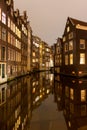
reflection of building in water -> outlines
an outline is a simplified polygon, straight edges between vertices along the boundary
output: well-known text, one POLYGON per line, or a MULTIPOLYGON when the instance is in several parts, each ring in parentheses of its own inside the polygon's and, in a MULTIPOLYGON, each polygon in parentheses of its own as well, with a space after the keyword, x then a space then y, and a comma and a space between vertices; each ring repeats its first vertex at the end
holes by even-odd
MULTIPOLYGON (((1 86, 0 87, 0 130, 26 130, 28 127, 29 123, 27 123, 30 119, 30 115, 31 115, 30 113, 31 109, 32 108, 28 107, 29 103, 29 97, 30 95, 28 87, 29 87, 27 83, 27 78, 25 77, 26 78, 21 78, 17 80, 7 83, 9 84, 4 84, 1 86)), ((29 82, 29 77, 28 79, 28 84, 29 82)))
POLYGON ((63 110, 64 115, 65 119, 68 129, 69 130, 84 130, 82 129, 86 130, 87 128, 87 80, 85 79, 81 79, 69 78, 63 77, 61 81, 59 83, 56 79, 55 86, 55 98, 58 105, 58 109, 63 110))
POLYGON ((52 87, 53 83, 53 75, 49 73, 45 72, 47 73, 42 72, 44 73, 39 73, 35 75, 34 73, 34 77, 32 74, 31 83, 31 88, 32 98, 31 96, 32 104, 32 109, 36 108, 37 106, 41 104, 44 99, 48 97, 49 93, 53 91, 52 90, 53 86, 52 87))

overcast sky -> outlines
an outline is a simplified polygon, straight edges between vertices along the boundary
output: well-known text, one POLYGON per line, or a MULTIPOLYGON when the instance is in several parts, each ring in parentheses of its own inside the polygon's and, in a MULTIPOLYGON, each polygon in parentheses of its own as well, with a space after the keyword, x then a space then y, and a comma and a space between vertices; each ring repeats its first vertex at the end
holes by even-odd
POLYGON ((87 0, 14 0, 14 5, 16 10, 17 7, 20 11, 21 14, 25 9, 27 12, 29 22, 30 20, 30 24, 31 26, 33 31, 33 35, 35 35, 39 37, 44 41, 51 45, 57 41, 55 40, 59 37, 62 37, 64 30, 66 22, 68 16, 74 18, 81 20, 86 22, 87 20, 87 0))

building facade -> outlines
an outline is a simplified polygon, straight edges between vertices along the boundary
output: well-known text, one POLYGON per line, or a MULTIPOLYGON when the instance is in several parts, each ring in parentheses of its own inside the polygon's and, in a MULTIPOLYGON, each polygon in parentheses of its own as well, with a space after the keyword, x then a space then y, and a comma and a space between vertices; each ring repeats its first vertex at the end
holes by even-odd
POLYGON ((18 76, 26 74, 28 70, 27 68, 28 56, 28 44, 30 41, 28 39, 29 30, 31 34, 31 32, 28 27, 28 23, 29 25, 27 18, 27 14, 25 10, 21 16, 20 13, 18 9, 15 11, 14 8, 14 4, 13 0, 1 0, 0 3, 0 83, 2 83, 14 78, 18 76))
MULTIPOLYGON (((87 56, 87 43, 86 45, 87 41, 87 23, 79 20, 68 17, 67 20, 66 25, 64 31, 64 33, 62 38, 62 46, 61 45, 61 44, 59 45, 60 47, 59 49, 61 50, 61 47, 62 47, 62 59, 61 66, 62 64, 61 70, 58 70, 58 74, 59 72, 65 75, 74 76, 79 76, 79 77, 87 75, 87 60, 86 62, 87 56)), ((58 43, 56 44, 55 59, 55 64, 60 64, 59 62, 61 55, 60 56, 59 58, 59 54, 56 53, 59 53, 58 47, 58 43), (57 58, 59 59, 56 59, 57 58)), ((55 66, 55 70, 56 68, 58 66, 55 66)))
POLYGON ((61 70, 62 68, 62 38, 58 38, 57 41, 57 42, 54 47, 55 47, 55 51, 54 60, 54 68, 55 68, 54 72, 58 74, 63 70, 61 70))

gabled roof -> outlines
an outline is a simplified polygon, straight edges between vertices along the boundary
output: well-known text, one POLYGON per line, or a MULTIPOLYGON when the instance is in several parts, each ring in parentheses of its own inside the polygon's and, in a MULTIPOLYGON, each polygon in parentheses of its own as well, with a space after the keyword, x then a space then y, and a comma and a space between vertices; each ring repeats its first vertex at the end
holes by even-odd
POLYGON ((71 22, 74 26, 75 25, 79 24, 85 26, 87 26, 87 22, 82 21, 69 17, 68 18, 71 22))

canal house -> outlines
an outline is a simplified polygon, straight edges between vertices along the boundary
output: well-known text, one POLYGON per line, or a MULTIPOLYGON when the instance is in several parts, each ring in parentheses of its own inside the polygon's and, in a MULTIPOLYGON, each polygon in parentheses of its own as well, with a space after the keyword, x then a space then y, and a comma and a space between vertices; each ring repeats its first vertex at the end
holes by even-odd
POLYGON ((58 38, 56 43, 55 46, 55 50, 54 61, 55 71, 53 71, 57 74, 59 74, 62 70, 61 71, 62 63, 62 38, 58 38))
POLYGON ((87 57, 87 22, 85 22, 78 20, 68 17, 65 28, 63 36, 63 58, 62 69, 61 73, 66 74, 64 75, 69 75, 80 76, 78 77, 87 75, 87 59, 86 61, 87 57))

